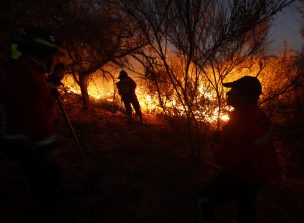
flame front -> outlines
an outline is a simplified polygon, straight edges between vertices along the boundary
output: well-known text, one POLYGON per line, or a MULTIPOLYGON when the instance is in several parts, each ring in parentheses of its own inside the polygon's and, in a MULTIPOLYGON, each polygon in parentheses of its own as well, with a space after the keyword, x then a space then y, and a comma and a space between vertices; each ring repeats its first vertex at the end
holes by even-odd
MULTIPOLYGON (((136 94, 140 103, 142 111, 147 114, 158 114, 163 112, 163 110, 159 103, 159 96, 157 96, 157 91, 152 94, 146 88, 142 86, 138 86, 136 90, 136 94)), ((114 103, 115 95, 115 85, 108 82, 106 83, 98 83, 98 79, 93 78, 89 80, 88 87, 88 92, 89 96, 96 100, 106 100, 114 103)), ((218 121, 218 107, 217 107, 211 111, 206 111, 206 108, 203 107, 193 112, 199 121, 200 117, 204 117, 204 121, 205 120, 211 123, 218 121)), ((71 75, 66 75, 62 82, 66 88, 67 92, 72 92, 76 94, 81 94, 80 88, 71 75)), ((181 104, 175 99, 162 98, 165 103, 164 107, 175 109, 181 116, 186 114, 185 110, 181 104)), ((204 97, 211 101, 215 101, 216 99, 214 95, 206 90, 203 85, 198 88, 201 95, 204 95, 204 97)), ((220 120, 224 122, 229 120, 228 114, 220 114, 220 120)), ((227 107, 226 110, 230 110, 227 107)))

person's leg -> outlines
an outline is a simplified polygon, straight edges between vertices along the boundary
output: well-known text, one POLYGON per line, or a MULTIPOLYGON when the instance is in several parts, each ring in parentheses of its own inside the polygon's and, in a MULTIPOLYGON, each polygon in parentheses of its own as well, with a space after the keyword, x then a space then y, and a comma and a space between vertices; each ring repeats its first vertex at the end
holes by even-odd
POLYGON ((215 221, 215 208, 228 201, 233 199, 233 193, 234 189, 233 184, 230 177, 224 173, 220 173, 218 176, 209 183, 200 191, 199 192, 197 198, 197 223, 210 223, 215 221))
POLYGON ((126 98, 122 100, 124 101, 123 102, 125 107, 126 114, 130 122, 132 123, 133 119, 132 118, 132 109, 130 99, 126 98))
POLYGON ((212 202, 213 201, 210 201, 208 196, 206 195, 199 195, 196 202, 197 211, 196 222, 199 223, 210 223, 214 222, 215 218, 214 208, 215 208, 212 202))
POLYGON ((141 123, 143 123, 142 113, 141 110, 139 102, 136 96, 136 95, 133 97, 132 104, 136 113, 139 118, 141 123))
POLYGON ((50 159, 44 154, 35 154, 32 158, 32 163, 36 165, 36 170, 34 166, 27 167, 29 168, 28 173, 32 190, 36 205, 37 205, 36 209, 39 210, 38 219, 43 219, 47 222, 52 222, 61 220, 62 216, 61 207, 60 207, 62 200, 63 192, 61 183, 62 179, 61 169, 55 162, 50 159), (46 215, 48 219, 46 221, 46 215))
POLYGON ((60 207, 61 197, 61 179, 62 181, 61 169, 55 162, 51 161, 45 153, 33 150, 32 148, 24 144, 16 143, 18 144, 11 143, 7 143, 6 153, 9 158, 19 164, 24 172, 28 180, 32 194, 34 208, 33 215, 33 219, 30 221, 37 222, 53 222, 61 219, 62 215, 60 207))
POLYGON ((257 188, 255 187, 244 185, 242 191, 241 189, 239 195, 236 200, 237 208, 238 209, 237 220, 238 223, 255 223, 256 221, 256 198, 257 188))

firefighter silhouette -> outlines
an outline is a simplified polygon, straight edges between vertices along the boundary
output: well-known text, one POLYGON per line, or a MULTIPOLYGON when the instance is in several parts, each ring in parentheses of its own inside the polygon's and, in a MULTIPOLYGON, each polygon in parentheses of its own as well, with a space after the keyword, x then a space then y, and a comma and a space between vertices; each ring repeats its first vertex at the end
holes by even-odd
POLYGON ((120 81, 116 83, 118 90, 119 95, 120 95, 125 107, 126 113, 131 124, 133 122, 132 113, 132 109, 132 105, 137 115, 139 118, 141 123, 143 123, 142 113, 141 110, 140 105, 135 92, 136 86, 136 84, 134 80, 130 77, 129 76, 126 71, 122 70, 120 73, 118 78, 120 81))

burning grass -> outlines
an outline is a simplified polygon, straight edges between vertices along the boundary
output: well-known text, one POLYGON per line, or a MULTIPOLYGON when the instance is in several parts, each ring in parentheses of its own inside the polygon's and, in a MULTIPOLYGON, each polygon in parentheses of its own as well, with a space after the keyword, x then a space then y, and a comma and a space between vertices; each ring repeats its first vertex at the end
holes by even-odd
MULTIPOLYGON (((163 114, 164 110, 172 116, 180 116, 185 117, 186 114, 184 106, 180 103, 177 97, 171 92, 164 92, 160 97, 157 91, 149 88, 145 83, 139 83, 136 92, 142 111, 146 114, 156 115, 163 114), (158 99, 162 98, 162 106, 158 99)), ((113 111, 122 109, 123 105, 118 94, 114 83, 110 81, 106 81, 101 77, 93 75, 88 84, 88 93, 91 98, 91 101, 96 104, 105 105, 113 111)), ((215 105, 217 98, 201 85, 199 89, 199 95, 196 100, 196 106, 193 106, 193 112, 197 120, 205 122, 215 123, 218 119, 219 113, 219 108, 215 105)), ((71 75, 66 75, 62 83, 65 85, 64 91, 70 93, 81 94, 80 88, 75 82, 71 75)), ((225 106, 220 115, 220 121, 225 122, 229 120, 229 116, 226 112, 232 109, 225 106)))

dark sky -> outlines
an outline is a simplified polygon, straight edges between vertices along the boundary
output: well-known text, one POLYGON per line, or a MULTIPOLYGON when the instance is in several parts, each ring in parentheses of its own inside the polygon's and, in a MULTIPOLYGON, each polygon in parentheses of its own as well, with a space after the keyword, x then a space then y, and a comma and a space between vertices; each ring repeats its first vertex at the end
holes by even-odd
POLYGON ((304 28, 304 19, 298 9, 299 5, 294 4, 284 9, 275 16, 271 30, 270 29, 269 40, 273 42, 270 45, 270 52, 275 54, 284 48, 284 41, 288 42, 290 47, 297 51, 299 51, 304 43, 304 39, 301 37, 300 30, 302 25, 304 28))

